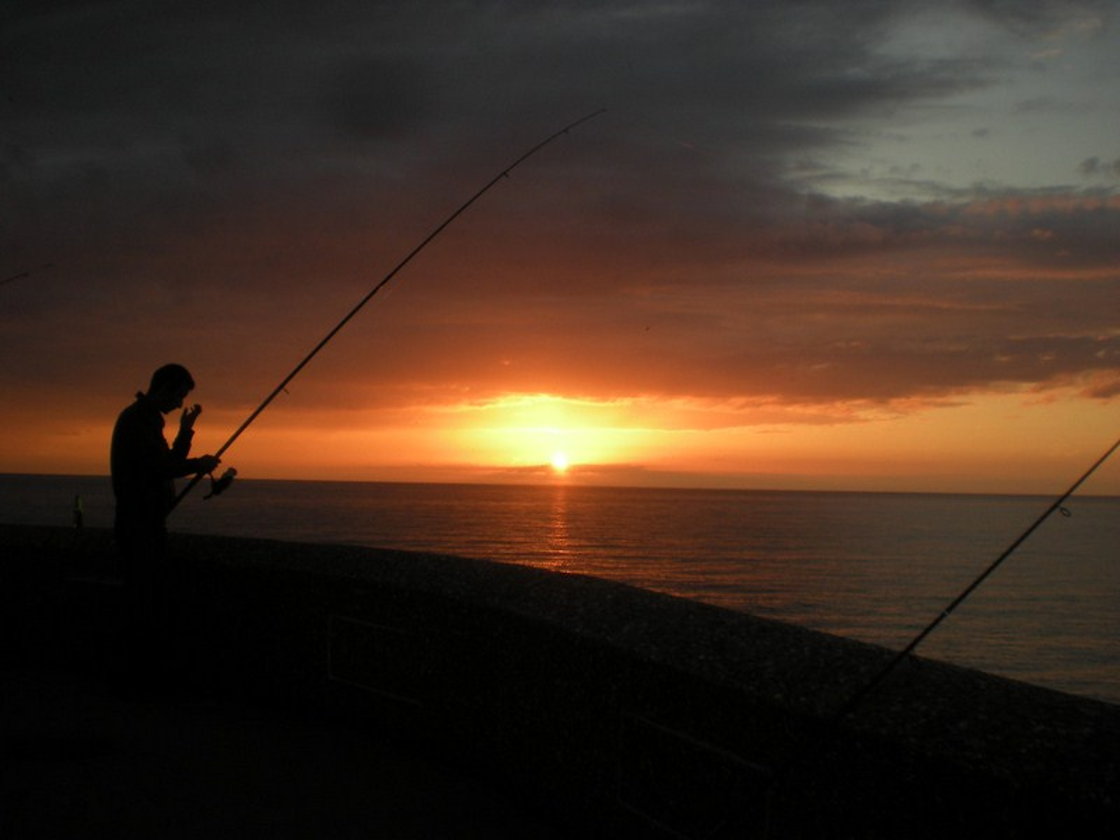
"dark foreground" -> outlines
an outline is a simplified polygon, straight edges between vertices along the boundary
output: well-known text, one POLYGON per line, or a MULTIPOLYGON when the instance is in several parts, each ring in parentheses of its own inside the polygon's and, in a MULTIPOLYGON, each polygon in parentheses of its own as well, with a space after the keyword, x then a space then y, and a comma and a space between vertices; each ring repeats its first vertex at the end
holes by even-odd
POLYGON ((348 547, 178 536, 172 540, 182 567, 171 685, 157 696, 138 696, 117 682, 121 604, 108 533, 0 525, 0 751, 0 837, 70 836, 471 837, 937 837, 1104 836, 1120 824, 1120 708, 920 659, 906 664, 849 719, 836 723, 831 714, 890 657, 882 649, 602 581, 461 559, 348 547))
POLYGON ((548 838, 562 837, 545 815, 523 805, 509 792, 487 786, 466 767, 443 761, 389 735, 235 699, 183 695, 156 700, 122 697, 98 680, 67 673, 21 670, 3 673, 0 703, 0 836, 10 840, 25 838, 256 838, 548 838))

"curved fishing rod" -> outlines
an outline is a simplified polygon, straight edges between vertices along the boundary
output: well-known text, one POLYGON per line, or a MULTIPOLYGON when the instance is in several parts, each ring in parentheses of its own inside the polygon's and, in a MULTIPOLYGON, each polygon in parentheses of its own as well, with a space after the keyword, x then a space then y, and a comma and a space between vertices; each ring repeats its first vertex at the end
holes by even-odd
POLYGON ((0 279, 0 285, 4 285, 11 282, 28 277, 43 270, 53 267, 54 263, 47 263, 34 269, 28 270, 0 279))
POLYGON ((1065 502, 1120 446, 1119 438, 1106 452, 1059 497, 995 560, 979 575, 903 649, 896 654, 878 673, 846 702, 831 718, 832 723, 836 724, 849 715, 948 617, 1014 552, 1031 536, 1036 529, 1056 511, 1061 509, 1065 502))
MULTIPOLYGON (((559 137, 602 113, 606 109, 599 109, 569 124, 545 138, 520 156, 496 175, 442 222, 417 245, 352 308, 268 395, 214 454, 219 458, 319 352, 386 284, 448 226, 474 203, 522 162, 559 137)), ((173 501, 169 510, 173 510, 203 477, 201 473, 194 476, 173 501)), ((219 492, 233 479, 231 474, 217 481, 212 495, 219 492)))

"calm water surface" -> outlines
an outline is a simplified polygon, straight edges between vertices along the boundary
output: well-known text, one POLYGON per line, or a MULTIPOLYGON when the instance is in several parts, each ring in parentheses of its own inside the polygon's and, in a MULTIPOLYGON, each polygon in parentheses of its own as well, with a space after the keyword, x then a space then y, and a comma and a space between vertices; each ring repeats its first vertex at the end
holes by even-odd
MULTIPOLYGON (((174 513, 173 530, 315 542, 338 542, 458 554, 597 576, 901 649, 1052 503, 1047 497, 693 490, 261 481, 246 480, 218 499, 203 501, 198 491, 174 513)), ((1120 498, 1075 498, 1066 505, 1071 516, 1053 516, 920 647, 920 654, 1120 704, 1120 498)), ((81 493, 89 525, 111 525, 111 499, 105 478, 0 476, 0 521, 68 525, 73 496, 81 493)))

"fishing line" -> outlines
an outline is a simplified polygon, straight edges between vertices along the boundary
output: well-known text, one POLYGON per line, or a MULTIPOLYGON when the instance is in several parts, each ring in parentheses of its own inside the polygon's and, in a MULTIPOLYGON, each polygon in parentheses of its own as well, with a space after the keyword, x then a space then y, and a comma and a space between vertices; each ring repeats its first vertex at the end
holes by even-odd
MULTIPOLYGON (((220 458, 250 425, 303 369, 366 304, 436 237, 475 202, 520 164, 554 140, 602 113, 604 109, 600 109, 584 116, 550 135, 524 153, 496 175, 442 222, 417 245, 352 308, 268 395, 214 454, 220 458)), ((172 502, 169 512, 203 479, 203 473, 194 476, 172 502)), ((225 479, 225 475, 215 483, 219 484, 225 479)), ((220 488, 210 495, 216 495, 220 488)))

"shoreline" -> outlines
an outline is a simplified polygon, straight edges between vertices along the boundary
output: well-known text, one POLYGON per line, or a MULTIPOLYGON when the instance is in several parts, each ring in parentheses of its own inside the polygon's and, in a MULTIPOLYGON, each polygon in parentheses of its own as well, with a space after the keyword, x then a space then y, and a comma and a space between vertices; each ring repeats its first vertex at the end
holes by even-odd
MULTIPOLYGON (((754 801, 772 823, 804 826, 907 826, 909 837, 961 831, 960 814, 980 808, 984 830, 1001 837, 1042 824, 1079 825, 1090 819, 1120 820, 1120 707, 920 658, 908 661, 848 719, 835 726, 831 714, 893 655, 883 648, 604 580, 459 557, 348 546, 172 534, 172 549, 185 571, 182 600, 190 619, 184 627, 194 682, 233 685, 303 708, 419 729, 449 749, 479 753, 499 772, 591 807, 597 819, 662 823, 687 836, 724 805, 711 804, 712 790, 731 784, 727 800, 754 801)), ((66 583, 67 578, 110 579, 114 570, 108 531, 0 525, 0 545, 5 547, 6 620, 23 640, 37 620, 40 655, 58 655, 74 621, 109 621, 104 585, 66 583)), ((92 653, 80 650, 60 654, 79 667, 92 653)))

